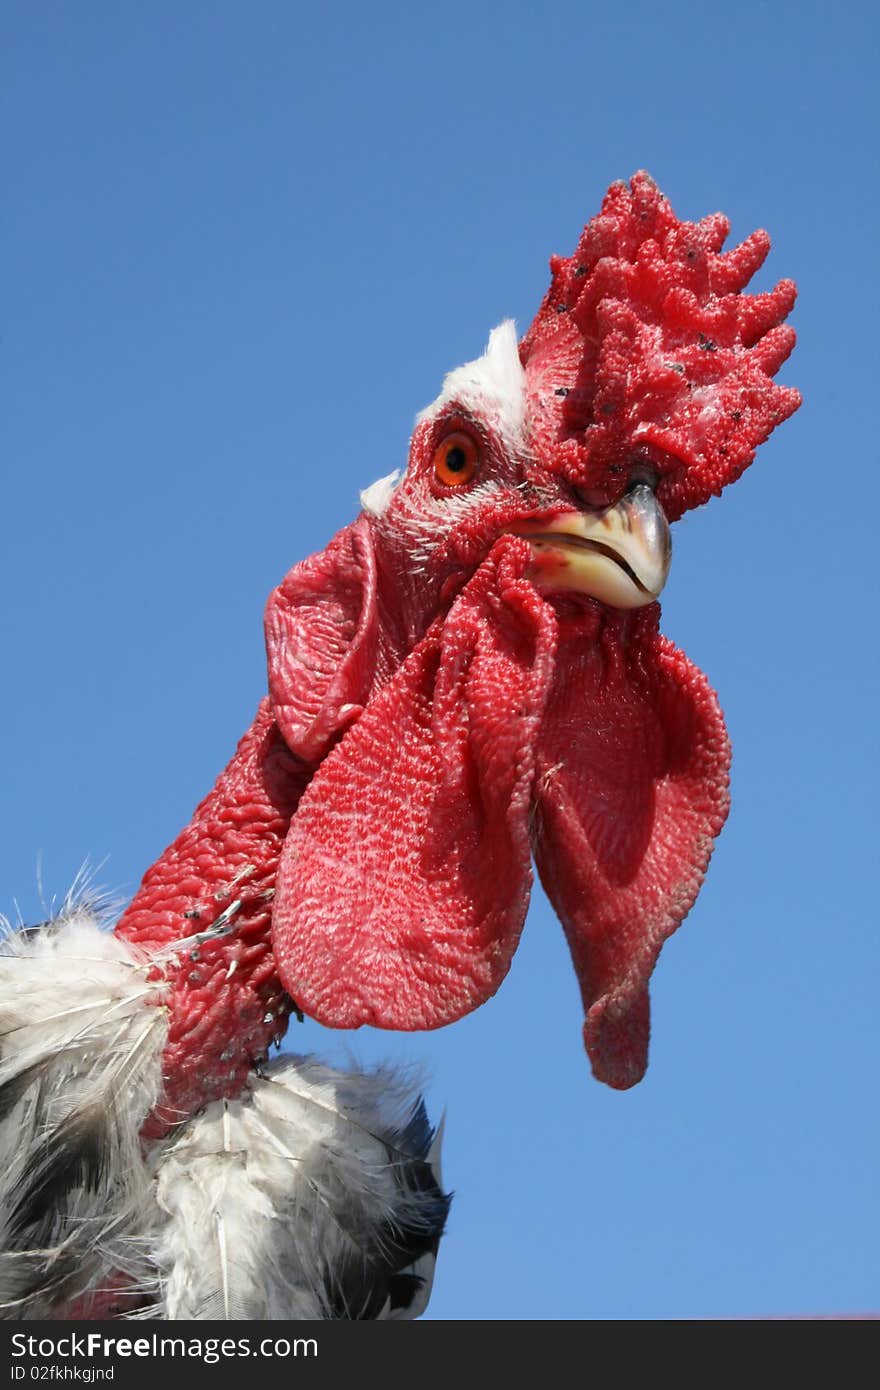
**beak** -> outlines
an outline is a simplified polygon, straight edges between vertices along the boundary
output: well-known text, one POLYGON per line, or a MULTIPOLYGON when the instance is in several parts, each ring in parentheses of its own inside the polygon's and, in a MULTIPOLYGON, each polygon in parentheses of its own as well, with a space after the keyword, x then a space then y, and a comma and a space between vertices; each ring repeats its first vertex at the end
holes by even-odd
POLYGON ((557 515, 550 521, 525 521, 510 529, 530 541, 533 557, 530 577, 538 588, 583 592, 615 608, 626 609, 648 605, 659 596, 668 575, 671 559, 671 539, 668 522, 649 485, 640 482, 615 506, 598 513, 571 511, 557 515))

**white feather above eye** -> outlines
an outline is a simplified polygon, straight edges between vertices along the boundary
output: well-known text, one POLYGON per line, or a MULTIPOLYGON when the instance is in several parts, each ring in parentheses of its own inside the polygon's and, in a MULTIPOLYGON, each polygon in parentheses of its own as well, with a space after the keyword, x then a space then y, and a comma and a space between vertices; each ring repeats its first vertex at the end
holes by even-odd
POLYGON ((450 371, 445 378, 440 396, 417 416, 417 424, 434 417, 449 404, 457 403, 484 418, 497 429, 507 447, 515 451, 521 446, 525 420, 525 374, 520 361, 515 321, 509 318, 492 330, 483 356, 450 371))

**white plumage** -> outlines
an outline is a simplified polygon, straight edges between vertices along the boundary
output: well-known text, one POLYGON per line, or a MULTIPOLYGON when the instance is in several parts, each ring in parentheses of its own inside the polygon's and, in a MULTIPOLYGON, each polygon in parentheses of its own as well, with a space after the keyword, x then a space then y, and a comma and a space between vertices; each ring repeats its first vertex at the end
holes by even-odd
POLYGON ((422 1104, 410 1086, 391 1071, 341 1073, 308 1058, 285 1057, 254 1074, 238 1099, 215 1102, 152 1145, 142 1143, 139 1131, 161 1094, 161 1055, 168 1030, 160 968, 103 929, 95 909, 70 903, 54 923, 5 935, 0 954, 0 1307, 6 1319, 96 1314, 113 1295, 130 1316, 178 1319, 287 1319, 413 1317, 424 1311, 448 1203, 440 1187, 437 1152, 422 1104))
POLYGON ((387 1072, 344 1074, 305 1058, 277 1062, 264 1077, 254 1077, 241 1099, 213 1103, 160 1158, 157 1186, 158 1205, 167 1216, 159 1243, 159 1264, 166 1272, 166 1317, 187 1318, 312 1319, 335 1317, 358 1318, 394 1315, 397 1298, 412 1318, 427 1304, 434 1256, 418 1271, 400 1272, 389 1291, 381 1270, 406 1255, 406 1238, 433 1230, 447 1206, 434 1190, 434 1178, 412 1184, 413 1154, 421 1142, 424 1118, 399 1080, 387 1072), (418 1292, 410 1283, 421 1276, 418 1292))

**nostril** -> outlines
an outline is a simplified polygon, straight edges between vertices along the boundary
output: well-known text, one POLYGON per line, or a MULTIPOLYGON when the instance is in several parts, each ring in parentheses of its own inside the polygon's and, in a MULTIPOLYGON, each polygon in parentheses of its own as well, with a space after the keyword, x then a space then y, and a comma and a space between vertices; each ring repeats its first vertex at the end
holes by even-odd
POLYGON ((576 508, 582 511, 601 511, 608 507, 614 500, 606 490, 595 488, 591 489, 571 484, 567 485, 569 494, 576 508))
POLYGON ((660 477, 658 470, 645 460, 637 460, 630 471, 629 479, 626 490, 627 495, 633 493, 639 486, 644 486, 654 492, 660 477))

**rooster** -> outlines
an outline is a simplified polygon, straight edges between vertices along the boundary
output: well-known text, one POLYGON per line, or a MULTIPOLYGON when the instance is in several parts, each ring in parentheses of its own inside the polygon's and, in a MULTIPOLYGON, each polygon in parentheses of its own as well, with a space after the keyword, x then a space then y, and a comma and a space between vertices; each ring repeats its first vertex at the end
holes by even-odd
POLYGON ((551 288, 521 343, 510 321, 493 330, 484 356, 449 373, 436 400, 418 416, 406 469, 366 488, 359 517, 282 580, 265 609, 269 691, 227 768, 109 933, 91 905, 72 899, 57 921, 7 936, 0 964, 0 1097, 4 1236, 0 1293, 8 1317, 412 1317, 423 1309, 448 1205, 424 1108, 392 1074, 337 1073, 308 1058, 266 1059, 295 1011, 331 1028, 436 1029, 487 1001, 505 977, 528 910, 532 856, 568 939, 584 1003, 584 1042, 596 1077, 621 1090, 638 1082, 648 1062, 649 977, 661 947, 692 906, 728 808, 729 745, 717 699, 703 674, 659 632, 658 598, 670 568, 670 524, 739 477, 771 430, 798 407, 799 393, 772 380, 793 347, 791 281, 760 295, 742 293, 770 247, 763 231, 724 254, 727 220, 680 221, 648 175, 613 185, 570 258, 553 257, 551 288))

